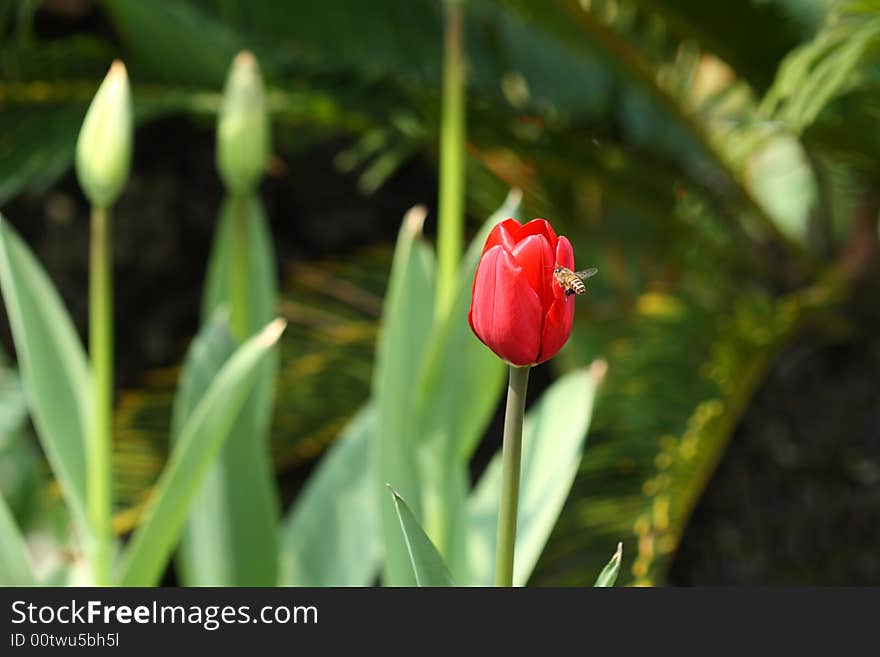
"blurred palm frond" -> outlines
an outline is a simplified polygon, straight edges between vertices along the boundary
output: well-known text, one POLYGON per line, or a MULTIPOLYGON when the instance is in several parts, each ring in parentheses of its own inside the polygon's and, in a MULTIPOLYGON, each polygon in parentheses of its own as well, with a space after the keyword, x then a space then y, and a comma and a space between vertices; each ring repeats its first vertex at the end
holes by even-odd
MULTIPOLYGON (((390 250, 372 248, 343 261, 334 260, 308 265, 295 265, 288 271, 282 291, 279 313, 289 322, 281 343, 282 353, 272 434, 273 461, 282 482, 296 489, 297 469, 310 463, 322 453, 368 396, 377 318, 381 308, 381 296, 390 259, 390 250)), ((117 517, 117 532, 127 531, 136 523, 140 508, 167 457, 170 413, 178 372, 177 367, 146 374, 142 387, 125 391, 120 397, 115 422, 117 439, 114 452, 115 497, 120 512, 117 517)))

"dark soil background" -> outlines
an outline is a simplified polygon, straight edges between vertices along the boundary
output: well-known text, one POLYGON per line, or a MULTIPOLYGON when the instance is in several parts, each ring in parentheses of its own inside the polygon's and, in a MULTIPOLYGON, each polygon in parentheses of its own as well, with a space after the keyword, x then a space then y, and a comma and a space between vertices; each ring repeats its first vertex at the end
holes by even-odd
POLYGON ((867 336, 850 342, 829 344, 817 336, 805 336, 781 354, 757 392, 734 435, 687 528, 668 575, 670 585, 880 585, 880 350, 867 336))

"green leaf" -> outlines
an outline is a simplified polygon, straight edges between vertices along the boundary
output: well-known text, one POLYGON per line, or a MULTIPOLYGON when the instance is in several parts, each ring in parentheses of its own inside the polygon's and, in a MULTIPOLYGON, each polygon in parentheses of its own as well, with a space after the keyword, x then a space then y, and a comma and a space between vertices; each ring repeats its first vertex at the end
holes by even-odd
MULTIPOLYGON (((371 452, 377 467, 375 473, 374 499, 379 500, 385 494, 383 488, 386 482, 393 481, 413 504, 416 514, 420 516, 419 487, 416 454, 416 388, 433 322, 434 265, 432 252, 422 239, 421 232, 426 213, 424 207, 416 206, 407 213, 400 230, 391 270, 378 343, 372 391, 377 411, 377 429, 373 436, 371 452)), ((385 556, 384 581, 386 585, 414 585, 407 549, 398 529, 398 520, 390 506, 380 504, 385 556)))
POLYGON ((3 137, 0 141, 0 207, 23 188, 40 194, 66 171, 73 157, 75 144, 88 104, 113 57, 113 48, 107 43, 93 36, 81 33, 52 39, 8 39, 4 45, 4 56, 0 62, 0 95, 4 96, 0 108, 0 122, 4 127, 3 137))
POLYGON ((60 485, 71 512, 83 531, 89 531, 85 500, 85 446, 91 381, 85 353, 74 326, 49 278, 29 249, 6 221, 0 215, 0 285, 10 322, 23 384, 34 423, 43 448, 60 485))
POLYGON ((607 564, 600 573, 596 580, 594 587, 613 587, 617 579, 621 563, 623 544, 619 542, 615 553, 607 564))
POLYGON ((432 340, 420 388, 422 413, 424 417, 422 436, 436 435, 436 431, 443 431, 442 441, 451 440, 460 459, 469 460, 486 425, 497 405, 498 397, 503 386, 507 369, 503 362, 475 337, 467 319, 475 273, 486 240, 493 227, 506 218, 518 217, 521 209, 521 192, 513 190, 503 204, 483 225, 471 242, 461 264, 457 291, 447 318, 438 328, 432 340))
MULTIPOLYGON (((275 258, 272 240, 263 206, 257 197, 252 196, 247 199, 248 225, 248 256, 249 276, 252 280, 247 311, 248 324, 251 331, 257 330, 273 317, 277 307, 277 284, 275 274, 275 258)), ((220 211, 217 228, 208 266, 202 310, 203 321, 208 321, 219 307, 228 305, 231 285, 232 248, 234 237, 235 202, 227 197, 220 211)))
POLYGON ((158 1, 149 3, 130 2, 126 0, 102 0, 100 4, 124 43, 129 56, 137 62, 145 76, 161 80, 199 84, 219 87, 223 82, 229 63, 235 54, 244 44, 240 35, 198 8, 195 3, 158 1), (174 60, 175 66, 168 66, 168 60, 174 60), (198 33, 197 40, 191 37, 198 33))
MULTIPOLYGON (((278 370, 278 349, 272 349, 260 367, 254 390, 242 409, 195 502, 181 548, 183 583, 193 586, 273 586, 277 581, 278 529, 279 506, 269 450, 269 435, 274 398, 274 384, 278 370)), ((247 306, 244 313, 246 334, 252 335, 275 316, 277 301, 274 254, 265 216, 258 198, 249 197, 243 207, 247 213, 247 306)), ((222 208, 208 270, 202 320, 208 322, 220 308, 232 308, 231 290, 233 247, 237 204, 228 198, 222 208)), ((177 414, 173 430, 176 436, 199 399, 191 393, 201 394, 212 373, 203 370, 200 380, 180 392, 188 397, 188 402, 177 414)), ((220 349, 203 364, 191 364, 198 369, 219 367, 218 357, 224 349, 215 341, 220 349)))
MULTIPOLYGON (((644 169, 651 166, 652 157, 644 157, 647 151, 664 156, 667 165, 658 172, 658 178, 667 175, 671 169, 681 166, 685 175, 701 195, 737 205, 738 212, 725 211, 723 215, 731 231, 747 230, 762 233, 798 254, 799 249, 788 241, 773 221, 754 200, 742 183, 738 171, 732 168, 720 141, 710 138, 705 128, 681 98, 662 84, 657 63, 640 52, 640 47, 602 20, 601 12, 587 11, 575 0, 550 0, 539 5, 521 0, 503 0, 502 4, 512 13, 528 21, 531 28, 566 46, 581 59, 597 57, 603 69, 614 75, 619 104, 614 110, 615 117, 626 126, 625 152, 642 152, 643 157, 637 157, 636 178, 644 180, 644 169)), ((570 149, 571 137, 563 134, 553 148, 560 153, 570 149)), ((629 203, 639 197, 624 187, 623 193, 629 203)))
POLYGON ((809 220, 818 196, 816 181, 802 145, 789 133, 780 133, 767 139, 761 147, 751 154, 746 165, 744 176, 754 197, 777 223, 781 230, 795 242, 805 245, 808 241, 810 225, 809 220))
POLYGON ((413 573, 417 586, 424 587, 449 587, 454 586, 450 573, 438 551, 421 527, 402 497, 388 484, 393 497, 395 507, 408 553, 413 573))
POLYGON ((815 121, 832 100, 851 88, 858 68, 874 45, 880 32, 880 19, 873 13, 863 16, 854 16, 841 12, 809 42, 791 52, 782 63, 773 86, 762 101, 761 106, 763 114, 784 120, 795 133, 801 133, 815 121))
POLYGON ((280 583, 284 586, 367 586, 374 580, 379 570, 381 551, 378 510, 373 497, 373 478, 369 463, 369 440, 375 431, 376 417, 374 406, 368 403, 353 418, 319 464, 296 499, 282 526, 280 583))
MULTIPOLYGON (((221 470, 215 465, 211 466, 194 504, 198 512, 192 513, 183 532, 177 560, 178 573, 182 583, 188 586, 206 585, 228 580, 229 574, 224 567, 229 559, 224 555, 225 542, 212 540, 214 536, 232 530, 227 525, 227 517, 222 511, 224 488, 221 470)), ((182 430, 214 378, 235 350, 235 342, 228 328, 228 313, 218 309, 213 319, 204 325, 191 344, 182 367, 172 412, 171 434, 172 444, 177 443, 182 430)))
MULTIPOLYGON (((554 526, 568 494, 581 461, 585 439, 590 422, 595 394, 606 368, 604 361, 598 361, 589 368, 569 373, 550 386, 533 409, 528 410, 524 423, 522 463, 514 572, 514 585, 521 586, 526 583, 554 526)), ((490 585, 492 580, 496 540, 496 528, 501 476, 501 454, 497 453, 487 468, 470 499, 469 514, 468 553, 471 584, 490 585)))
POLYGON ((123 586, 151 586, 157 583, 183 527, 189 508, 209 469, 259 378, 261 366, 283 331, 284 323, 276 319, 260 333, 246 341, 228 360, 215 377, 185 424, 152 496, 143 521, 130 542, 125 554, 119 584, 123 586))
POLYGON ((0 494, 0 586, 32 586, 36 584, 26 549, 25 544, 10 510, 4 498, 0 494))
POLYGON ((0 497, 4 497, 11 512, 25 525, 29 519, 39 491, 46 484, 47 476, 44 459, 37 444, 32 438, 32 432, 28 430, 29 420, 27 403, 19 374, 10 364, 5 354, 0 349, 0 497))
POLYGON ((778 65, 782 57, 800 41, 818 19, 814 17, 815 7, 810 7, 811 2, 786 3, 782 2, 740 2, 727 4, 721 12, 715 3, 695 3, 688 0, 638 0, 635 4, 649 11, 655 20, 662 20, 685 40, 693 40, 718 56, 758 88, 766 88, 771 81, 769 77, 778 65))
POLYGON ((504 386, 506 368, 503 362, 474 336, 467 319, 474 276, 488 234, 495 225, 506 218, 519 215, 521 194, 517 189, 511 192, 503 204, 484 224, 473 239, 461 263, 457 289, 448 315, 433 333, 418 390, 419 454, 424 526, 447 560, 456 576, 463 581, 466 570, 466 503, 468 491, 468 462, 497 405, 504 386))
POLYGON ((5 203, 22 189, 26 188, 36 191, 43 191, 66 171, 72 162, 76 137, 85 109, 85 103, 47 104, 37 107, 30 105, 22 106, 6 105, 0 109, 0 115, 6 135, 0 145, 0 203, 5 203))

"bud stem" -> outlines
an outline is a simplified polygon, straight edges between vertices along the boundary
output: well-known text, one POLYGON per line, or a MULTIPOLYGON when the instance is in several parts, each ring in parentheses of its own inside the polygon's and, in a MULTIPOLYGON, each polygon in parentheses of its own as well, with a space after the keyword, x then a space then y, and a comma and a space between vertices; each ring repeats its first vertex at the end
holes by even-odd
POLYGON ((514 562, 522 446, 522 432, 525 402, 530 366, 522 367, 510 366, 502 451, 502 476, 496 549, 495 586, 513 587, 514 562))
POLYGON ((440 139, 439 203, 437 249, 438 267, 436 300, 438 317, 444 317, 454 296, 458 278, 458 268, 462 253, 464 212, 465 159, 465 70, 463 12, 460 0, 445 0, 445 13, 444 63, 440 139))
POLYGON ((233 335, 237 340, 242 341, 249 337, 248 291, 249 287, 248 277, 249 263, 249 212, 250 200, 247 195, 237 195, 232 199, 233 209, 233 234, 230 290, 230 327, 233 335))
POLYGON ((109 211, 105 208, 93 207, 91 219, 89 323, 89 348, 93 379, 93 402, 90 440, 87 449, 88 477, 87 490, 88 508, 95 540, 92 556, 92 566, 94 581, 97 586, 109 586, 111 573, 112 528, 111 523, 112 504, 111 477, 113 381, 113 335, 112 318, 113 312, 111 242, 109 211))

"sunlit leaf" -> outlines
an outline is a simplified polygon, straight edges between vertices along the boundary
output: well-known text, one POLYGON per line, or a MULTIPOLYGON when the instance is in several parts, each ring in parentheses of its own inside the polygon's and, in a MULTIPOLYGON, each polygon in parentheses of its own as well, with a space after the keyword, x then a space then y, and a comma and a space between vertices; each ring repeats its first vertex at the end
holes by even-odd
POLYGON ((0 217, 0 282, 16 348, 21 376, 30 409, 39 437, 55 474, 61 484, 68 506, 84 532, 89 529, 85 508, 85 444, 91 382, 85 353, 72 322, 58 294, 47 275, 31 252, 7 222, 0 217))
POLYGON ((617 579, 622 559, 622 543, 618 543, 617 550, 608 563, 600 573, 595 582, 594 587, 613 587, 617 579))
POLYGON ((378 511, 374 498, 373 475, 370 468, 369 443, 375 428, 376 416, 372 405, 368 404, 354 417, 322 459, 295 501, 282 526, 280 580, 281 586, 367 586, 376 578, 380 564, 381 544, 378 511))
POLYGON ((247 341, 235 351, 215 377, 180 433, 176 445, 149 501, 143 520, 126 549, 118 583, 123 586, 151 586, 157 583, 183 528, 190 505, 245 402, 256 384, 267 353, 272 349, 284 328, 284 323, 276 319, 260 333, 247 341))
POLYGON ((447 317, 434 328, 418 390, 419 453, 424 527, 443 553, 456 577, 466 572, 466 539, 464 534, 469 460, 495 409, 504 385, 506 368, 503 362, 474 336, 467 320, 475 271, 489 232, 501 220, 519 215, 521 194, 516 191, 510 193, 504 203, 484 224, 473 239, 461 263, 457 289, 447 317))
MULTIPOLYGON (((209 470, 194 503, 197 512, 192 513, 183 532, 177 560, 178 572, 182 583, 188 586, 208 585, 214 583, 234 581, 234 573, 229 565, 230 557, 223 552, 228 549, 226 532, 234 531, 222 506, 225 499, 225 488, 221 470, 215 463, 209 470)), ((211 382, 235 350, 235 343, 228 326, 228 312, 219 309, 214 318, 204 325, 191 344, 182 367, 173 406, 171 428, 172 445, 178 441, 183 428, 207 390, 211 382)))
MULTIPOLYGON (((272 349, 261 366, 253 392, 241 410, 194 505, 183 546, 185 557, 184 583, 188 585, 269 586, 277 582, 278 526, 279 506, 269 452, 269 434, 278 364, 278 349, 272 349)), ((222 307, 231 315, 232 294, 231 290, 233 243, 238 237, 235 232, 237 212, 247 213, 243 218, 247 231, 247 307, 244 312, 246 335, 254 334, 277 313, 277 290, 274 253, 266 219, 259 199, 252 197, 240 202, 228 198, 222 207, 208 270, 202 320, 207 321, 222 307)), ((197 399, 191 399, 188 407, 191 412, 197 399)), ((173 427, 176 434, 182 427, 182 421, 173 427)), ((204 380, 195 390, 205 390, 204 380)))
POLYGON ((792 135, 780 135, 769 140, 758 152, 752 154, 746 169, 746 178, 756 199, 776 221, 782 231, 798 243, 806 243, 809 225, 808 220, 817 197, 817 186, 801 145, 792 135))
MULTIPOLYGON (((409 498, 417 515, 421 513, 415 438, 417 429, 414 409, 417 393, 415 383, 420 372, 433 321, 434 262, 433 253, 422 239, 421 232, 426 210, 416 206, 407 213, 400 230, 384 305, 373 380, 373 390, 377 414, 377 429, 373 436, 371 454, 378 466, 375 475, 374 495, 381 499, 388 494, 383 490, 386 482, 393 481, 400 491, 409 498)), ((405 544, 400 533, 398 520, 391 505, 380 505, 385 554, 384 582, 389 585, 410 585, 414 583, 405 544)))

